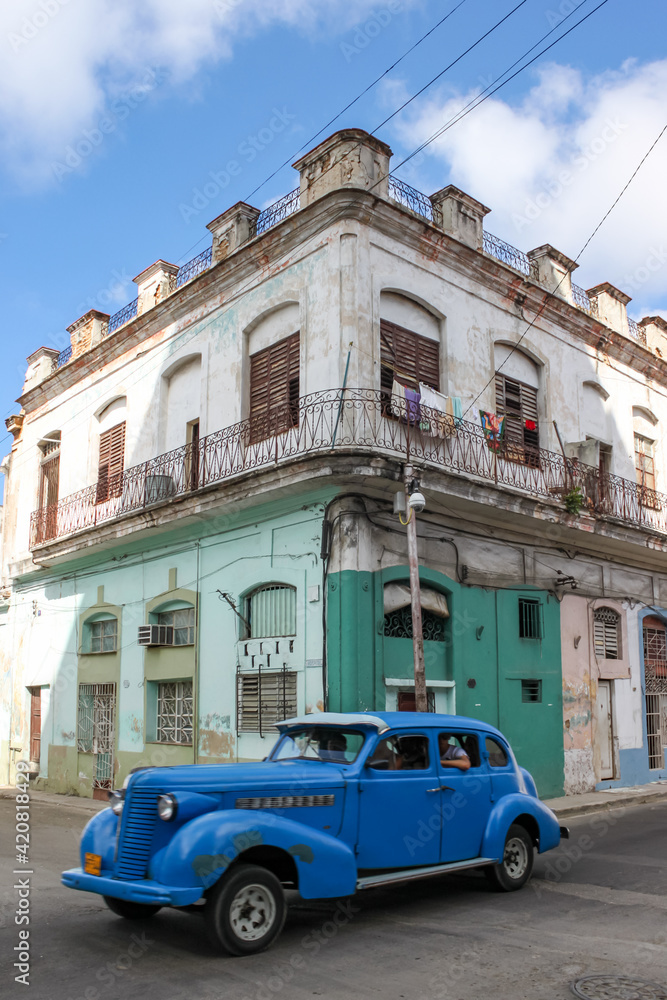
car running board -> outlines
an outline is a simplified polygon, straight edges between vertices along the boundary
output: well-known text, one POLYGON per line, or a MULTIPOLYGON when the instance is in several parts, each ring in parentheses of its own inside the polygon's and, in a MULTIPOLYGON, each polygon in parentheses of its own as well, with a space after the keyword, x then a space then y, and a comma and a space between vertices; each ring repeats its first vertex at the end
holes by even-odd
POLYGON ((446 863, 425 867, 415 868, 376 875, 363 877, 357 880, 357 890, 367 889, 391 884, 416 880, 438 874, 443 874, 460 870, 476 868, 497 863, 497 859, 489 858, 476 858, 476 859, 450 863, 446 863))

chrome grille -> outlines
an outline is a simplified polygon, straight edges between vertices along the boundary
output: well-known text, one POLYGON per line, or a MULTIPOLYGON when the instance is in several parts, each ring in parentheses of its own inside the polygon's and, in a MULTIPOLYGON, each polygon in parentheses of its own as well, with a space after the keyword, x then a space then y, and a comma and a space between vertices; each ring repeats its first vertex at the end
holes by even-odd
POLYGON ((116 862, 115 878, 131 880, 138 880, 146 877, 154 832, 158 818, 156 801, 161 792, 157 790, 130 790, 124 804, 122 827, 116 862))

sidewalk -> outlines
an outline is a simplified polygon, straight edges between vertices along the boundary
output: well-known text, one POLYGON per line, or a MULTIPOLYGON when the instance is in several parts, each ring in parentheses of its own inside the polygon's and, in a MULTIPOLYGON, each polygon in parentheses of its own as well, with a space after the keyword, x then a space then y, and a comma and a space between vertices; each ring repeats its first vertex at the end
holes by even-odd
MULTIPOLYGON (((546 805, 554 811, 561 821, 579 816, 614 808, 667 801, 667 781, 658 781, 651 784, 603 791, 599 791, 544 800, 546 805)), ((78 811, 92 816, 107 806, 105 802, 82 797, 37 791, 30 791, 30 797, 32 804, 46 804, 78 811)), ((0 801, 14 798, 15 790, 10 786, 0 786, 0 801)))

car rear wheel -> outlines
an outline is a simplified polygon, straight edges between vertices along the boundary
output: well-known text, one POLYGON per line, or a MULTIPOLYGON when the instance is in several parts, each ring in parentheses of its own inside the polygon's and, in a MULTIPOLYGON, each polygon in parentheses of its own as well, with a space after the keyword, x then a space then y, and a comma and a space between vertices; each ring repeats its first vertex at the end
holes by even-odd
POLYGON ((282 929, 286 915, 286 903, 281 883, 273 873, 259 866, 251 865, 242 865, 233 869, 218 882, 209 895, 205 911, 205 917, 209 939, 214 946, 233 955, 248 955, 264 950, 273 942, 282 929))
POLYGON ((505 843, 502 861, 498 864, 490 866, 484 869, 486 876, 493 886, 500 891, 513 891, 522 888, 531 876, 534 862, 534 848, 532 840, 525 828, 517 824, 512 824, 509 829, 505 843))
POLYGON ((126 900, 119 899, 114 897, 104 896, 103 899, 110 910, 115 914, 126 919, 135 920, 147 919, 155 915, 162 907, 158 905, 142 904, 126 900))

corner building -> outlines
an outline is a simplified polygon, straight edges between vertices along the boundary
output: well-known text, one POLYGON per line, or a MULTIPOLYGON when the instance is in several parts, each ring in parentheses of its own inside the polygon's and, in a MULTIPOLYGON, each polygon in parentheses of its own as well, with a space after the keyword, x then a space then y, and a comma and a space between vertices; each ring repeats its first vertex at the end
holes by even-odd
POLYGON ((6 460, 1 646, 0 769, 12 781, 17 759, 29 760, 36 786, 101 797, 135 765, 261 759, 272 745, 275 720, 308 710, 412 709, 414 702, 406 533, 393 507, 409 468, 427 501, 417 520, 429 708, 478 717, 503 729, 544 796, 667 778, 667 613, 665 455, 667 325, 660 318, 628 319, 628 295, 604 282, 586 292, 572 283, 573 261, 548 244, 524 254, 484 230, 488 208, 451 184, 428 198, 390 174, 390 148, 360 129, 336 133, 298 161, 299 188, 264 212, 239 202, 210 223, 211 246, 181 268, 160 259, 137 276, 137 298, 112 317, 93 310, 72 324, 67 351, 40 348, 31 355, 18 411, 7 423, 15 442, 6 460), (496 449, 481 425, 480 411, 505 419, 502 440, 496 449))

